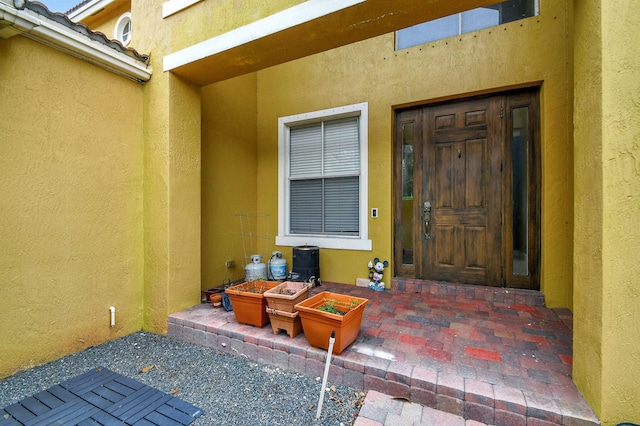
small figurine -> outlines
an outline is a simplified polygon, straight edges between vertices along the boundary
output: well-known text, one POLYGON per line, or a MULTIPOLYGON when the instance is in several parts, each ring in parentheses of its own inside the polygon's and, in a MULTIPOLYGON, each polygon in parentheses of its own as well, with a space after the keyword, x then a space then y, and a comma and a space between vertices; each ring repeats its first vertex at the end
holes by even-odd
POLYGON ((384 282, 381 281, 383 277, 384 273, 384 268, 389 267, 389 262, 385 260, 384 262, 380 261, 379 258, 375 258, 368 263, 369 273, 369 279, 370 281, 368 287, 373 290, 378 291, 384 291, 385 287, 384 282))

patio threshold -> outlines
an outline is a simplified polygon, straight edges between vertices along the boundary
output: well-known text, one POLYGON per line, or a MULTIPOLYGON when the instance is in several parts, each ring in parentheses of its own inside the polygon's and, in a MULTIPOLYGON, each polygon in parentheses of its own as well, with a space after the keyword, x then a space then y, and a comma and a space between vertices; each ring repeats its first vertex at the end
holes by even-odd
MULTIPOLYGON (((369 299, 358 338, 339 355, 333 355, 328 381, 366 391, 371 390, 489 425, 600 425, 599 421, 572 381, 572 315, 569 310, 544 308, 544 299, 539 292, 416 281, 400 281, 393 279, 391 290, 376 292, 364 287, 326 282, 311 292, 332 291, 369 299)), ((168 316, 169 336, 178 340, 244 356, 256 361, 314 377, 323 376, 326 351, 309 345, 303 333, 291 338, 283 331, 275 335, 269 325, 261 328, 236 323, 234 313, 212 308, 211 304, 202 304, 168 316)))

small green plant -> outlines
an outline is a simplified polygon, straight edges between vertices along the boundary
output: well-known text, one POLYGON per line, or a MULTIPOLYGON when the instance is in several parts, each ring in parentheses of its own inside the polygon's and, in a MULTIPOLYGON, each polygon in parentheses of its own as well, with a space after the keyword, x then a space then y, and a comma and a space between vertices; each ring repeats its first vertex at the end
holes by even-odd
POLYGON ((360 301, 354 299, 348 303, 340 301, 333 299, 324 299, 323 304, 317 308, 318 310, 343 316, 356 307, 360 304, 360 301))

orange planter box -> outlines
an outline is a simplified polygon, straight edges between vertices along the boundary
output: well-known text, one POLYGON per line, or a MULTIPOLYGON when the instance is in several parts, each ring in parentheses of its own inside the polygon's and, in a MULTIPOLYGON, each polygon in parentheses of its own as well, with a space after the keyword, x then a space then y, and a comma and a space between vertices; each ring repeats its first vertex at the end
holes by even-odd
POLYGON ((234 314, 237 322, 244 324, 252 325, 260 328, 265 326, 269 321, 269 317, 266 311, 267 303, 264 292, 280 284, 279 282, 257 280, 255 281, 245 282, 226 289, 225 291, 230 298, 234 314))
POLYGON ((339 355, 349 345, 354 342, 358 335, 365 306, 368 302, 368 299, 328 292, 324 291, 295 305, 301 318, 303 331, 310 345, 328 350, 329 341, 332 331, 336 332, 335 341, 332 352, 339 355), (329 303, 339 310, 347 312, 343 315, 323 311, 318 308, 329 303))
POLYGON ((281 330, 286 331, 289 337, 293 338, 302 331, 302 326, 300 317, 298 312, 287 312, 274 309, 267 307, 266 310, 269 316, 272 329, 275 335, 281 330))
POLYGON ((295 305, 301 302, 309 297, 309 291, 312 284, 299 282, 286 281, 263 293, 266 297, 269 308, 286 312, 295 312, 295 305))

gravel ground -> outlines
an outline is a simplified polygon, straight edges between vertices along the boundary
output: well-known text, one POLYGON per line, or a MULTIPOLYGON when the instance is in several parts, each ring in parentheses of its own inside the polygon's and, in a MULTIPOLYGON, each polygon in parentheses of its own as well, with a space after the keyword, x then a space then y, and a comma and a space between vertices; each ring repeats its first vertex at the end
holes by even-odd
POLYGON ((200 408, 206 412, 191 425, 337 425, 353 425, 365 394, 355 389, 328 382, 320 419, 316 420, 317 407, 321 388, 321 380, 252 361, 244 357, 219 352, 215 350, 184 343, 156 334, 139 332, 125 337, 16 374, 0 381, 0 407, 4 407, 96 367, 102 366, 169 394, 177 388, 175 396, 200 408))

